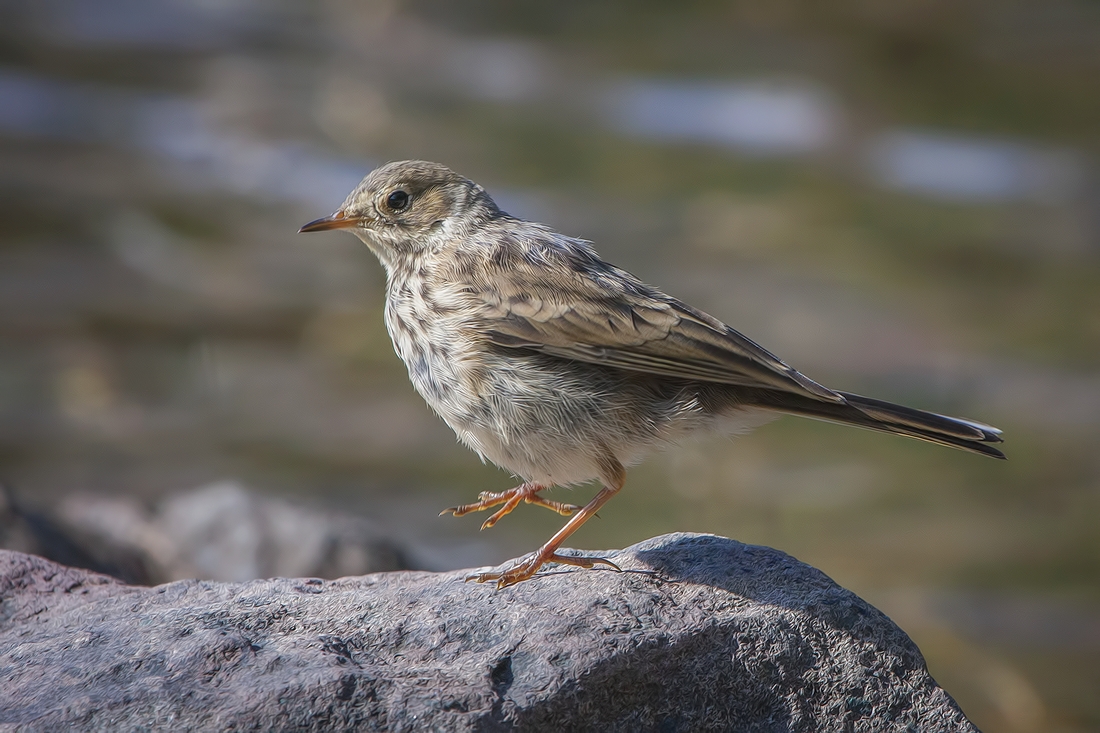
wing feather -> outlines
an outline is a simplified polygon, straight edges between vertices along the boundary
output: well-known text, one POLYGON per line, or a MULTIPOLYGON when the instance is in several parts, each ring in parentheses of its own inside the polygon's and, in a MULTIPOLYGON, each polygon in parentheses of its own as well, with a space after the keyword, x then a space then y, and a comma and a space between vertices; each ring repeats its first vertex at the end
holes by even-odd
POLYGON ((843 403, 845 398, 799 373, 762 347, 718 320, 644 284, 627 273, 597 260, 599 268, 593 275, 583 268, 572 268, 570 282, 549 284, 532 276, 525 278, 526 267, 509 272, 510 288, 464 288, 481 308, 481 329, 486 339, 502 347, 530 349, 558 357, 621 369, 687 379, 753 387, 765 387, 805 395, 829 402, 843 403))

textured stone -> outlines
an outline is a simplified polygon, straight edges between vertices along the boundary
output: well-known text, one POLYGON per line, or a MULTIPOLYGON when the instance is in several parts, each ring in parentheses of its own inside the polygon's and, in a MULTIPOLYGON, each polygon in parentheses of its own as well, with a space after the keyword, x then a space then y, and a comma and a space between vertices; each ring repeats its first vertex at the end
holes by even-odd
POLYGON ((974 731, 952 698, 933 681, 915 644, 886 617, 818 571, 778 551, 708 535, 674 534, 607 555, 626 571, 559 569, 505 590, 462 582, 463 573, 393 572, 336 580, 278 579, 236 583, 182 581, 151 588, 137 587, 19 553, 0 551, 0 723, 47 729, 69 726, 86 729, 507 730, 974 731))

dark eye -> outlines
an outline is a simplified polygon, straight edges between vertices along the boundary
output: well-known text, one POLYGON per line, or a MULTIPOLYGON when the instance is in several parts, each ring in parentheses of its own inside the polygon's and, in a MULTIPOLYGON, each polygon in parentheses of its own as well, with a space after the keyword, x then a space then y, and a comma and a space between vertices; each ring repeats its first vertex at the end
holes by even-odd
POLYGON ((398 189, 390 193, 386 199, 386 206, 393 211, 400 211, 406 208, 409 202, 409 194, 403 190, 398 189))

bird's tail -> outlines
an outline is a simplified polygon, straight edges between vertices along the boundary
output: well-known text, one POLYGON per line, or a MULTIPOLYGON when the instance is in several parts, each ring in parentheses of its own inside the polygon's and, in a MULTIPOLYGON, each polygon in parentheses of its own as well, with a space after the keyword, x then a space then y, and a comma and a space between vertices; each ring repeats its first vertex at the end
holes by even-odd
POLYGON ((857 395, 839 392, 846 402, 838 403, 819 401, 807 396, 771 390, 762 391, 752 403, 759 408, 861 427, 883 432, 902 435, 997 458, 1004 459, 1004 454, 989 444, 1002 442, 1001 431, 990 426, 964 419, 949 417, 857 395))

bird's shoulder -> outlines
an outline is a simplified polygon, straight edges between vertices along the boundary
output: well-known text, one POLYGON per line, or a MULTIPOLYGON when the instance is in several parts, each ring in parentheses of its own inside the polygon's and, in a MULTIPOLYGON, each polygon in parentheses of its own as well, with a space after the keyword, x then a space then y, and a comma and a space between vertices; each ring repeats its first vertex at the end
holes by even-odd
POLYGON ((448 267, 443 277, 457 290, 467 294, 471 306, 491 318, 523 317, 545 322, 571 313, 596 317, 601 314, 626 316, 633 308, 670 328, 678 318, 673 312, 676 301, 628 272, 601 259, 589 242, 557 233, 544 225, 504 217, 490 223, 464 239, 461 246, 448 256, 448 267))

